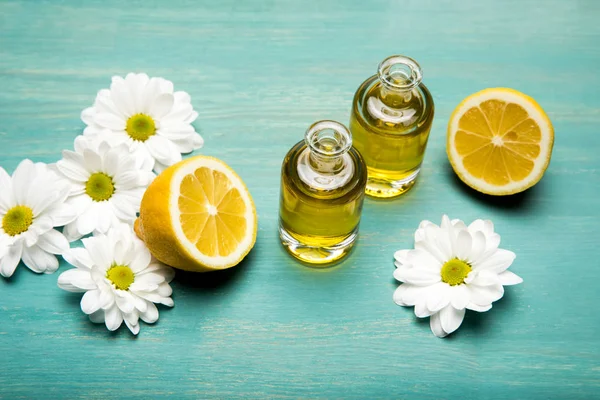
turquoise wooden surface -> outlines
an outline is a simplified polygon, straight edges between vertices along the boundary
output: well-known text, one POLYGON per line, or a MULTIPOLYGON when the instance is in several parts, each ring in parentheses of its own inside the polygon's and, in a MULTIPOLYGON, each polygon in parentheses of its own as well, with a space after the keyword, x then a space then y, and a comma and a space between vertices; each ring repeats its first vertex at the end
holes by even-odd
POLYGON ((210 275, 178 274, 173 284, 175 308, 162 310, 157 325, 143 325, 137 339, 123 327, 116 334, 90 323, 79 307, 79 296, 62 291, 55 286, 58 274, 38 276, 21 266, 10 280, 0 279, 0 398, 259 398, 596 399, 600 383, 598 215, 600 207, 600 103, 598 66, 600 62, 600 1, 529 0, 503 1, 272 1, 49 1, 4 1, 0 3, 0 164, 11 172, 23 157, 53 163, 83 129, 79 111, 91 104, 97 91, 109 85, 111 75, 139 71, 173 80, 176 88, 188 91, 200 116, 195 124, 207 142, 201 153, 220 157, 240 173, 254 196, 260 218, 258 243, 246 261, 236 269, 210 275), (414 189, 397 202, 366 201, 359 244, 351 257, 332 270, 318 271, 302 267, 281 250, 276 233, 280 161, 313 121, 326 118, 347 123, 353 92, 385 56, 396 53, 408 54, 419 61, 436 102, 436 115, 420 181, 414 189), (524 278, 524 284, 508 288, 505 297, 486 314, 469 313, 460 331, 443 340, 432 336, 427 320, 417 320, 412 310, 393 304, 392 252, 412 246, 412 234, 421 219, 439 220, 444 213, 462 219, 491 218, 502 237, 503 246, 518 254, 512 270, 524 278), (445 157, 445 129, 450 113, 465 95, 494 85, 512 87, 535 97, 555 123, 556 139, 551 166, 541 183, 526 193, 508 198, 491 198, 476 194, 456 180, 445 157))

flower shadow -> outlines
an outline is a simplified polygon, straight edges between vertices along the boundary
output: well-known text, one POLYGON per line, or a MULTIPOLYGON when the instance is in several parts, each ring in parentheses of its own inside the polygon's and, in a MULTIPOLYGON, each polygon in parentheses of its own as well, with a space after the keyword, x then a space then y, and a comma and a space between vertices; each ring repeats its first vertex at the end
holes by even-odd
POLYGON ((476 312, 467 310, 463 323, 457 332, 456 332, 448 338, 458 337, 462 334, 480 336, 488 334, 492 330, 494 329, 494 324, 493 320, 496 314, 505 312, 514 307, 514 301, 510 292, 508 289, 500 300, 494 303, 492 309, 486 312, 476 312))
MULTIPOLYGON (((91 322, 88 316, 81 311, 80 304, 83 293, 78 293, 64 292, 63 301, 66 305, 66 309, 72 310, 73 315, 73 319, 78 320, 80 324, 79 327, 80 332, 76 337, 88 336, 90 335, 95 338, 102 337, 100 338, 112 340, 118 338, 131 339, 135 339, 138 337, 130 332, 124 323, 115 331, 109 331, 106 327, 104 323, 95 323, 91 322)), ((142 325, 145 323, 139 321, 142 325)))

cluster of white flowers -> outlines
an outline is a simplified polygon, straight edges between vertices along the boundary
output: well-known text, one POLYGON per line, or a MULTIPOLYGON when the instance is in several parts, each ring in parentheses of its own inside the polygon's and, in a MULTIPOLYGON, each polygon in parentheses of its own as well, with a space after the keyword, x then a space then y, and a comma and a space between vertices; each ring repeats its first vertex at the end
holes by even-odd
POLYGON ((415 315, 420 318, 430 317, 430 328, 437 337, 444 337, 458 329, 462 322, 467 309, 479 312, 491 310, 492 304, 504 295, 504 286, 522 283, 521 277, 507 270, 516 257, 513 252, 499 248, 500 237, 494 230, 494 224, 490 221, 476 220, 467 227, 462 220, 451 220, 444 215, 440 226, 424 220, 415 233, 415 242, 414 249, 395 252, 396 268, 393 276, 402 283, 394 293, 394 301, 401 306, 414 306, 415 315))
POLYGON ((85 292, 80 306, 93 322, 104 322, 109 330, 115 330, 124 322, 134 335, 139 332, 139 318, 150 324, 158 319, 158 311, 154 303, 172 306, 170 282, 173 276, 173 270, 153 259, 143 242, 138 239, 132 229, 145 190, 159 172, 182 159, 181 153, 188 153, 203 146, 203 140, 191 124, 197 117, 186 92, 174 92, 172 82, 159 78, 150 78, 145 74, 130 73, 125 78, 113 77, 110 89, 99 90, 93 106, 82 111, 81 117, 87 128, 74 140, 74 151, 65 150, 57 163, 49 165, 23 160, 10 177, 0 166, 0 275, 10 278, 20 262, 36 273, 54 273, 59 267, 58 255, 77 268, 61 273, 58 286, 68 291, 85 292), (90 234, 94 236, 82 240, 84 248, 70 248, 69 243, 90 234), (63 226, 62 233, 55 228, 63 226))

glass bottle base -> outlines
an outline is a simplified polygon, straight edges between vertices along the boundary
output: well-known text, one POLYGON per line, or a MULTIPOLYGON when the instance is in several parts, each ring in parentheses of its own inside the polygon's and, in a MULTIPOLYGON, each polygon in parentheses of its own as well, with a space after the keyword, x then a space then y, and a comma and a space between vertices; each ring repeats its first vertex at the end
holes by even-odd
POLYGON ((388 179, 380 177, 375 177, 369 176, 367 182, 365 193, 371 197, 380 198, 391 198, 399 196, 405 193, 413 187, 415 183, 420 170, 418 169, 408 177, 398 180, 388 179))
POLYGON ((358 236, 358 228, 353 231, 341 241, 333 245, 321 246, 309 245, 301 242, 297 239, 284 228, 280 225, 279 230, 281 242, 285 249, 293 256, 303 262, 309 264, 313 267, 320 268, 330 266, 326 264, 332 263, 341 259, 348 255, 358 236))

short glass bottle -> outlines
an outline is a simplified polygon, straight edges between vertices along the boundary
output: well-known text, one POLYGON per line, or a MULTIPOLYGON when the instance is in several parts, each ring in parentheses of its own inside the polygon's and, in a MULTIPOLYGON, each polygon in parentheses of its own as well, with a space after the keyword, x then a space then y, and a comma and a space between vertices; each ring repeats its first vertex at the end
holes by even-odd
POLYGON ((305 140, 299 142, 288 152, 283 161, 282 167, 279 228, 281 242, 288 252, 298 259, 314 266, 326 264, 340 259, 349 253, 357 238, 367 179, 367 171, 363 159, 358 151, 352 147, 352 136, 344 125, 334 121, 319 121, 312 125, 305 134, 305 140))
POLYGON ((378 74, 371 77, 361 84, 354 97, 350 123, 350 128, 354 141, 354 145, 362 155, 368 168, 368 179, 366 193, 372 197, 386 198, 398 196, 409 190, 414 184, 418 176, 425 151, 434 115, 434 105, 432 95, 422 82, 422 71, 417 62, 408 57, 396 55, 387 58, 379 64, 378 74))

